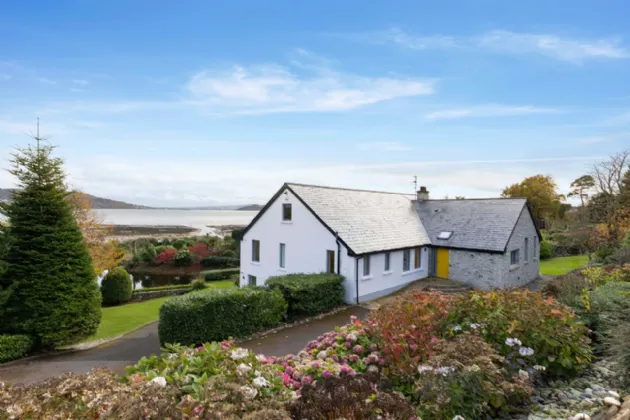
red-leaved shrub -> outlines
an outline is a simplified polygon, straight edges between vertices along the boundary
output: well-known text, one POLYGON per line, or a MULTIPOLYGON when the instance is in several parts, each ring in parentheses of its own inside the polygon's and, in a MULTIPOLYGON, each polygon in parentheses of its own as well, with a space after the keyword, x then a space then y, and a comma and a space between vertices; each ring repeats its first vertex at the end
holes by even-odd
POLYGON ((155 264, 160 265, 166 263, 172 262, 175 257, 176 253, 177 255, 177 250, 173 249, 166 249, 157 256, 154 261, 155 264))
POLYGON ((200 242, 198 242, 188 247, 189 252, 194 255, 198 256, 200 258, 204 258, 213 255, 213 250, 208 247, 208 245, 200 242))

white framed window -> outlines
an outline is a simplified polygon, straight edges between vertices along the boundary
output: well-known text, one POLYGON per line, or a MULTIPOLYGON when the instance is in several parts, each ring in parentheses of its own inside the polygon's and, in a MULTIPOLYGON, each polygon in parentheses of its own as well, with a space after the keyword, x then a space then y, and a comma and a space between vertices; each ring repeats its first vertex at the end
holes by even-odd
POLYGON ((414 268, 417 269, 421 268, 421 248, 417 247, 418 248, 414 248, 414 268))
POLYGON ((284 243, 280 243, 279 246, 279 267, 282 268, 286 268, 286 260, 286 246, 284 243))
POLYGON ((510 256, 510 264, 513 265, 519 265, 520 259, 520 250, 518 249, 511 251, 510 256))
POLYGON ((256 276, 250 275, 248 275, 248 285, 251 286, 256 286, 256 280, 257 282, 256 276))
POLYGON ((525 237, 527 238, 524 238, 524 262, 527 263, 529 259, 529 238, 525 237))
POLYGON ((404 251, 403 249, 403 272, 411 271, 410 270, 410 251, 409 249, 405 249, 404 251))
POLYGON ((384 271, 389 273, 390 269, 391 254, 388 252, 384 254, 384 271))
POLYGON ((292 219, 292 207, 291 203, 283 203, 282 206, 282 220, 285 221, 291 221, 292 219))
POLYGON ((260 241, 258 240, 252 240, 252 261, 255 262, 260 262, 260 241))
POLYGON ((363 277, 368 277, 370 274, 370 255, 367 255, 363 257, 363 277))

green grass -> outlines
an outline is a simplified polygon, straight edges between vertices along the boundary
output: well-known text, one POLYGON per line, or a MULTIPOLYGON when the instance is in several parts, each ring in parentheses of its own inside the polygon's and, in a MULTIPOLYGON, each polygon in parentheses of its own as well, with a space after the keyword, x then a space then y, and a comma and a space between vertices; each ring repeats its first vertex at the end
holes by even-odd
MULTIPOLYGON (((108 338, 115 337, 135 329, 145 324, 158 320, 159 314, 159 309, 165 300, 172 298, 169 296, 136 303, 131 303, 119 306, 102 308, 102 316, 101 323, 96 334, 83 341, 85 342, 108 338)), ((208 290, 215 288, 230 288, 235 286, 231 280, 207 282, 208 290)))
POLYGON ((544 275, 563 275, 572 270, 588 265, 589 260, 587 255, 580 255, 578 256, 562 257, 541 261, 540 266, 540 272, 544 275))

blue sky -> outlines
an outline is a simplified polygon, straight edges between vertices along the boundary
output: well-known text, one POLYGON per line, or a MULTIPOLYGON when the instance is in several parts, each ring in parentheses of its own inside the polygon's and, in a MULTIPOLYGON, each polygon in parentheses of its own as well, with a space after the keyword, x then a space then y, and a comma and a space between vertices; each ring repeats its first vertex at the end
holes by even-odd
MULTIPOLYGON (((437 197, 460 195, 479 197, 497 196, 504 186, 536 173, 554 175, 562 190, 597 161, 630 145, 630 4, 624 1, 507 1, 388 2, 202 1, 86 0, 5 1, 0 4, 0 157, 5 168, 13 146, 25 146, 39 116, 43 132, 66 160, 70 184, 89 193, 141 204, 184 206, 206 204, 264 202, 284 181, 411 192, 413 175, 437 197)), ((8 173, 1 173, 0 188, 14 184, 8 173)))

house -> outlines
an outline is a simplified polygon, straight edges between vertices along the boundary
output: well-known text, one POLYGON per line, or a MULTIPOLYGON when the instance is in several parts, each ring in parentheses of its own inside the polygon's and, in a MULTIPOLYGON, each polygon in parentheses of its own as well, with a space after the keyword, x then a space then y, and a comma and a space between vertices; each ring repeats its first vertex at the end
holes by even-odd
POLYGON ((539 243, 541 237, 525 199, 503 199, 432 200, 424 186, 414 195, 285 183, 245 229, 241 243, 240 285, 264 285, 268 277, 291 273, 328 272, 342 274, 345 279, 345 300, 349 303, 367 301, 393 292, 418 279, 435 276, 465 283, 474 288, 487 289, 523 286, 539 276, 539 243))

